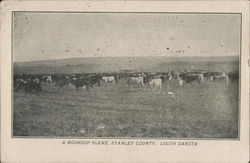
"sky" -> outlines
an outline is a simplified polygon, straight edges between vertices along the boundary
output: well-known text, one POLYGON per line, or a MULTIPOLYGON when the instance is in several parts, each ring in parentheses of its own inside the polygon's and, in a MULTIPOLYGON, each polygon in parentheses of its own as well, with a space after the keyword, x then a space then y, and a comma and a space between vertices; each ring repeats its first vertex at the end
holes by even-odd
POLYGON ((28 61, 58 59, 85 57, 94 57, 153 56, 171 56, 169 57, 194 56, 202 57, 211 56, 237 56, 240 52, 240 15, 236 14, 181 14, 159 13, 42 13, 20 12, 15 12, 13 16, 13 56, 15 62, 28 61))

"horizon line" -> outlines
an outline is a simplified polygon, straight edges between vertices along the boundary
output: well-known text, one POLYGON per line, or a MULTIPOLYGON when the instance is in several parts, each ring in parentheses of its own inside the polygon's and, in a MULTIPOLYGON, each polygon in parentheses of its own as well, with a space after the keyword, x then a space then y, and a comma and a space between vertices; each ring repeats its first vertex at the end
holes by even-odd
POLYGON ((99 56, 93 57, 89 56, 85 57, 86 56, 80 57, 63 58, 46 59, 34 60, 33 60, 14 61, 14 57, 13 59, 13 63, 17 63, 30 62, 49 61, 64 60, 72 59, 76 59, 91 58, 131 58, 146 57, 144 58, 150 57, 155 58, 159 57, 174 58, 193 58, 191 57, 196 58, 211 58, 215 57, 213 58, 225 57, 223 58, 228 57, 240 57, 240 55, 228 55, 226 56, 101 56, 97 57, 99 56))

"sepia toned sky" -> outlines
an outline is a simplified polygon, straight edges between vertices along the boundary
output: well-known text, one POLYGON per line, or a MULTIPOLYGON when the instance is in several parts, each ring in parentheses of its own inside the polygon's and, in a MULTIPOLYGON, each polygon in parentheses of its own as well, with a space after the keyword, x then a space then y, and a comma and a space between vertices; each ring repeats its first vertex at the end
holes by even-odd
POLYGON ((100 57, 115 56, 119 57, 126 56, 183 56, 234 56, 239 55, 240 47, 240 15, 232 14, 186 14, 152 13, 37 13, 15 12, 13 16, 13 55, 14 61, 27 61, 85 57, 100 57))

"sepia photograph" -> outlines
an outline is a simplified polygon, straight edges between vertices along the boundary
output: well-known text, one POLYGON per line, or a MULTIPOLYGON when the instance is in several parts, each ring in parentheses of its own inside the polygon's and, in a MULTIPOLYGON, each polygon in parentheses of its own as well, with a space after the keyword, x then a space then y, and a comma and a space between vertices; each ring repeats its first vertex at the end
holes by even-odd
POLYGON ((233 13, 214 13, 128 12, 38 12, 13 11, 12 16, 12 127, 12 137, 69 138, 115 138, 188 139, 226 139, 239 140, 240 122, 239 116, 240 110, 240 86, 241 42, 241 14, 233 13))
POLYGON ((80 163, 85 162, 143 162, 147 163, 158 162, 174 163, 189 162, 201 162, 244 163, 249 162, 249 123, 249 83, 249 39, 249 1, 106 1, 23 1, 5 1, 0 3, 0 90, 1 94, 0 149, 0 161, 5 163, 42 162, 80 163))

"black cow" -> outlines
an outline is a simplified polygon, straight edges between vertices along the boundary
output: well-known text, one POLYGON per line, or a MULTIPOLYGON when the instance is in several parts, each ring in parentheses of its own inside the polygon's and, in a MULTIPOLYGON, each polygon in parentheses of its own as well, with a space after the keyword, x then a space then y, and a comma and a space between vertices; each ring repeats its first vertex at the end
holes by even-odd
POLYGON ((187 74, 189 73, 187 72, 182 72, 184 73, 180 73, 178 77, 179 77, 179 83, 181 86, 183 82, 186 86, 187 85, 190 84, 188 85, 192 86, 190 85, 194 83, 201 84, 202 80, 200 76, 198 75, 187 74))
POLYGON ((87 91, 88 89, 89 91, 89 87, 93 87, 93 85, 98 84, 96 85, 100 86, 101 76, 99 75, 87 75, 89 76, 84 76, 72 78, 71 80, 71 84, 75 86, 77 92, 78 90, 79 92, 79 88, 85 86, 87 91))
POLYGON ((201 84, 201 78, 198 76, 187 76, 186 81, 185 79, 185 84, 189 84, 196 83, 201 84))

